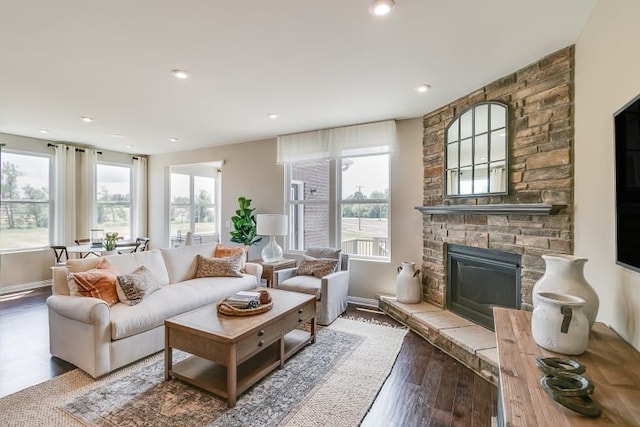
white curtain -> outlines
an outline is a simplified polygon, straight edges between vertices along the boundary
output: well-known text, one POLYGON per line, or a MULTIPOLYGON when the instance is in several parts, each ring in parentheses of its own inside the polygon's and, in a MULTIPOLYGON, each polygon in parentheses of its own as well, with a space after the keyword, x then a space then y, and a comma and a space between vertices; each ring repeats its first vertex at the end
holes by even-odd
POLYGON ((295 161, 353 156, 369 154, 381 154, 395 152, 397 143, 396 130, 396 124, 394 120, 321 130, 288 135, 278 137, 277 150, 277 163, 281 164, 295 161))
POLYGON ((98 154, 95 149, 85 148, 81 156, 81 167, 79 183, 80 201, 77 238, 90 238, 90 229, 95 228, 97 218, 96 189, 96 175, 98 154))
POLYGON ((133 179, 132 186, 133 192, 132 196, 133 208, 131 215, 132 225, 132 239, 139 237, 143 237, 147 236, 147 206, 148 202, 147 197, 147 158, 140 156, 133 159, 133 179))
POLYGON ((75 147, 62 144, 57 144, 55 151, 55 167, 54 188, 55 194, 54 198, 53 239, 54 243, 60 245, 71 245, 75 237, 76 215, 76 163, 75 159, 76 155, 75 147))

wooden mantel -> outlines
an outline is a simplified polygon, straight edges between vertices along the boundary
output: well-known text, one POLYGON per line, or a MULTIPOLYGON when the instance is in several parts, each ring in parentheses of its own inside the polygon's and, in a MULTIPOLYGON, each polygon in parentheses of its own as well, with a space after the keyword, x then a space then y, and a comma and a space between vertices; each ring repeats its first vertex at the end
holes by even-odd
POLYGON ((557 213, 562 209, 566 208, 567 204, 528 203, 530 204, 497 204, 475 205, 451 205, 429 206, 419 206, 415 208, 424 214, 494 214, 499 215, 510 214, 533 215, 553 215, 557 213))
POLYGON ((586 426, 593 427, 602 425, 629 426, 640 426, 640 353, 622 339, 612 330, 601 323, 595 323, 589 335, 589 342, 586 352, 578 356, 564 356, 543 349, 536 344, 531 335, 531 312, 501 308, 494 308, 494 317, 499 358, 500 391, 499 414, 500 424, 508 426, 586 426), (545 375, 536 365, 536 357, 567 357, 577 361, 586 367, 585 375, 591 380, 595 388, 591 396, 601 408, 601 415, 596 418, 589 418, 576 414, 557 403, 543 390, 539 380, 545 375))

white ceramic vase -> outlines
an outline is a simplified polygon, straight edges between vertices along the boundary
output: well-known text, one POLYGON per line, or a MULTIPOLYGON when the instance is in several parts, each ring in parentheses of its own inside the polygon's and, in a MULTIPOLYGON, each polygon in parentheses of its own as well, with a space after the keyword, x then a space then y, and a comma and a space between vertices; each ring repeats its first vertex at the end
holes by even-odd
POLYGON ((582 353, 586 350, 588 342, 589 326, 588 321, 583 311, 585 301, 581 298, 566 294, 551 292, 540 292, 538 296, 538 304, 533 312, 531 324, 534 341, 541 347, 554 352, 569 355, 577 355, 582 353))
POLYGON ((415 269, 415 262, 403 262, 402 265, 397 268, 398 274, 396 281, 396 296, 398 302, 411 304, 416 303, 420 303, 422 300, 422 288, 419 275, 421 271, 415 269))
POLYGON ((552 254, 548 255, 542 255, 546 265, 545 273, 536 283, 533 288, 532 297, 534 309, 536 308, 539 302, 538 294, 542 292, 555 292, 567 294, 582 298, 585 302, 584 309, 584 313, 589 322, 589 328, 592 327, 596 319, 599 307, 599 298, 595 291, 584 277, 584 265, 588 259, 570 255, 552 254))

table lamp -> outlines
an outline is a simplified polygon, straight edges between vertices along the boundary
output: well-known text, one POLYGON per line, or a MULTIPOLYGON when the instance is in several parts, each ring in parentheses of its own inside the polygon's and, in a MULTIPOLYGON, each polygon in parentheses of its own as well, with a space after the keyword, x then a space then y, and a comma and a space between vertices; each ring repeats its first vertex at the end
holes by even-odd
POLYGON ((283 214, 256 214, 257 231, 256 232, 258 235, 269 236, 270 238, 269 242, 263 247, 261 254, 263 262, 276 262, 283 259, 283 250, 277 243, 275 240, 275 236, 283 236, 287 234, 288 216, 283 214))

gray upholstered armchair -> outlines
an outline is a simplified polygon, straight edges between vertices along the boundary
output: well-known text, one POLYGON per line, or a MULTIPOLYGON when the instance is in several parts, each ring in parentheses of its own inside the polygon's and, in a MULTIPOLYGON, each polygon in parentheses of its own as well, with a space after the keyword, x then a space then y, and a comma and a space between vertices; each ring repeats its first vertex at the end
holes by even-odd
POLYGON ((338 261, 336 271, 320 277, 298 274, 302 264, 295 268, 286 269, 275 271, 275 281, 274 286, 284 290, 300 292, 315 295, 317 299, 316 320, 319 325, 328 325, 346 310, 349 284, 349 255, 340 253, 340 251, 332 248, 310 247, 305 253, 305 257, 322 258, 320 259, 332 258, 338 261))

